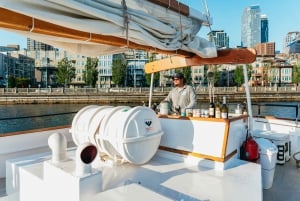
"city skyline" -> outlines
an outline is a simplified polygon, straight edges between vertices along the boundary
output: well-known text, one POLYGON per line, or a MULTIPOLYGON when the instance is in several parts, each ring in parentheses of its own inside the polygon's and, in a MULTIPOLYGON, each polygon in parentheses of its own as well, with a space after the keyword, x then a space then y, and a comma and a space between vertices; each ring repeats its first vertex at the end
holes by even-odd
MULTIPOLYGON (((288 32, 300 31, 300 14, 298 11, 300 4, 300 0, 291 0, 283 2, 279 0, 274 0, 271 2, 268 0, 262 0, 258 1, 248 0, 241 1, 231 0, 224 1, 212 0, 206 0, 210 15, 213 19, 213 24, 211 27, 212 30, 223 30, 228 34, 230 42, 230 47, 235 47, 240 45, 241 41, 241 17, 244 10, 247 6, 256 5, 260 5, 261 13, 267 15, 269 22, 269 42, 276 42, 276 50, 283 51, 283 43, 288 32)), ((21 48, 26 48, 27 39, 26 37, 12 32, 8 32, 3 29, 0 29, 0 46, 5 46, 9 44, 19 44, 21 48)), ((195 0, 180 0, 185 4, 199 11, 205 12, 201 1, 195 0)), ((206 38, 206 34, 210 32, 210 28, 206 27, 202 27, 199 35, 206 38)))
MULTIPOLYGON (((290 0, 286 1, 276 0, 268 1, 270 0, 245 0, 241 1, 233 0, 220 1, 216 0, 206 0, 210 15, 213 17, 213 20, 212 30, 224 30, 229 37, 230 43, 230 47, 235 47, 240 45, 241 39, 241 19, 243 11, 246 7, 255 5, 259 5, 261 10, 261 14, 266 14, 268 18, 269 24, 269 42, 276 42, 276 50, 283 51, 283 45, 286 35, 290 32, 296 31, 300 31, 300 12, 299 14, 300 0, 290 0)), ((191 6, 200 10, 201 5, 201 1, 195 1, 181 0, 191 6)), ((199 33, 208 32, 207 28, 202 28, 202 31, 199 33)))

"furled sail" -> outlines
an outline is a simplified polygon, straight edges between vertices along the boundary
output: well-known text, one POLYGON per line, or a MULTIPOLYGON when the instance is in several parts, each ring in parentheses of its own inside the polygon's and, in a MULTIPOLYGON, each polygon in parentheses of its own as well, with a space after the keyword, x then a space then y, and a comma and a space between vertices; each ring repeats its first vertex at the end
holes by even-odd
POLYGON ((203 58, 209 58, 216 57, 217 53, 215 45, 207 40, 197 35, 202 26, 211 24, 211 17, 188 7, 188 12, 184 11, 184 5, 174 0, 165 1, 161 0, 72 0, 65 1, 57 0, 0 0, 0 27, 25 35, 30 38, 68 50, 78 54, 99 55, 123 52, 125 48, 139 49, 161 53, 168 53, 186 55, 191 55, 195 54, 203 58), (164 2, 170 4, 166 7, 161 6, 164 2), (178 5, 178 9, 169 9, 174 6, 178 5))

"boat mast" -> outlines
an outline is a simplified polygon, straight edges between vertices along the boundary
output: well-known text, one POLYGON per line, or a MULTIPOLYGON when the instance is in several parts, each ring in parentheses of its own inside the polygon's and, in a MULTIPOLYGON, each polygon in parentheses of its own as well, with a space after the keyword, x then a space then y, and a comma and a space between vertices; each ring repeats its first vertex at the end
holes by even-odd
POLYGON ((248 124, 248 128, 250 132, 251 135, 252 132, 250 131, 253 131, 253 119, 252 106, 250 93, 249 84, 247 68, 247 66, 245 63, 243 66, 244 80, 244 82, 246 94, 247 104, 249 120, 248 124))

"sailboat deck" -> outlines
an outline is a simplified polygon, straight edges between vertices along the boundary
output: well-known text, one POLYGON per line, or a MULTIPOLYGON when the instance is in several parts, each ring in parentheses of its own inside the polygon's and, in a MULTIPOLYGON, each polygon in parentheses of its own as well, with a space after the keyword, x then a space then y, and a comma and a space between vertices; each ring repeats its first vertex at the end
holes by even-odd
MULTIPOLYGON (((139 166, 126 163, 126 164, 114 166, 103 165, 102 162, 96 164, 96 168, 102 171, 103 179, 103 189, 104 193, 98 193, 94 198, 100 198, 105 194, 107 200, 107 191, 113 192, 110 200, 114 200, 114 189, 132 184, 138 184, 142 188, 165 197, 172 200, 178 200, 178 198, 185 200, 223 200, 238 201, 242 199, 248 201, 261 200, 260 166, 254 163, 250 163, 234 159, 224 171, 201 166, 201 161, 198 165, 192 164, 186 164, 185 162, 166 158, 157 154, 151 161, 143 165, 139 166)), ((5 195, 5 180, 1 179, 1 191, 0 201, 11 200, 11 197, 5 195)), ((35 172, 43 169, 42 162, 32 166, 35 172)), ((32 171, 30 165, 24 167, 25 170, 32 171)), ((139 195, 130 195, 134 197, 139 195)))
POLYGON ((6 193, 5 186, 6 188, 5 184, 6 180, 5 182, 5 178, 0 178, 0 199, 1 201, 1 197, 5 196, 6 193))
POLYGON ((299 185, 300 187, 300 169, 297 168, 295 160, 292 158, 287 162, 283 165, 276 165, 275 173, 272 188, 265 190, 264 189, 263 195, 264 201, 292 201, 299 200, 300 196, 299 185))
MULTIPOLYGON (((124 185, 135 183, 139 184, 153 191, 162 195, 167 195, 170 199, 175 199, 174 194, 177 191, 182 192, 185 199, 196 194, 201 195, 202 200, 239 200, 242 196, 244 200, 255 200, 259 195, 253 195, 253 192, 258 191, 259 186, 251 186, 258 182, 249 170, 257 165, 253 163, 234 163, 223 172, 217 171, 213 169, 209 168, 185 165, 181 162, 165 159, 158 156, 145 165, 137 167, 129 164, 112 168, 102 167, 104 183, 103 190, 106 191, 115 188, 116 183, 124 185), (119 178, 113 182, 107 182, 112 175, 116 176, 116 172, 119 178), (245 184, 245 179, 249 180, 252 176, 254 183, 245 184), (157 177, 158 173, 161 176, 157 177), (204 182, 199 182, 199 180, 204 182)), ((300 171, 296 166, 295 161, 292 159, 283 165, 276 165, 275 174, 272 188, 263 191, 263 201, 279 201, 283 200, 288 201, 298 200, 300 196, 299 188, 300 180, 300 171)), ((5 178, 0 178, 0 201, 4 201, 9 200, 5 193, 5 178)))

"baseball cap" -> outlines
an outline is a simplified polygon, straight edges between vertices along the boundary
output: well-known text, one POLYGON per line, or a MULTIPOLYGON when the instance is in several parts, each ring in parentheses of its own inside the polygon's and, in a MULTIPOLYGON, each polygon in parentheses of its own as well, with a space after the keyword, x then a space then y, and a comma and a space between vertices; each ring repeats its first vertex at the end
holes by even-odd
POLYGON ((172 75, 172 79, 176 79, 175 78, 179 79, 183 79, 184 77, 185 76, 181 73, 176 73, 173 77, 172 75))

